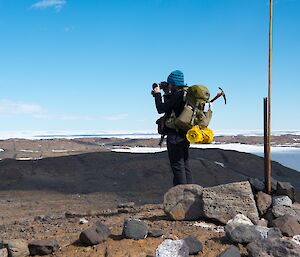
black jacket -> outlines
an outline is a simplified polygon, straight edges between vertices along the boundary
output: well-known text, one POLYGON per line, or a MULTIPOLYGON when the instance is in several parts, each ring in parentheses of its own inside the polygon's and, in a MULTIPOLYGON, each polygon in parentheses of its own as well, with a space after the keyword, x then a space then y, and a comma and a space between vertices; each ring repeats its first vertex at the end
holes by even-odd
MULTIPOLYGON (((155 93, 154 96, 155 100, 156 108, 159 114, 165 113, 167 117, 171 117, 170 116, 173 110, 175 112, 175 116, 178 117, 182 111, 184 107, 185 103, 183 100, 184 91, 182 90, 176 90, 178 91, 173 91, 172 93, 165 95, 164 96, 164 101, 162 101, 162 98, 161 93, 155 93)), ((182 137, 185 137, 185 133, 184 131, 167 128, 166 130, 166 134, 169 135, 178 135, 182 137)))

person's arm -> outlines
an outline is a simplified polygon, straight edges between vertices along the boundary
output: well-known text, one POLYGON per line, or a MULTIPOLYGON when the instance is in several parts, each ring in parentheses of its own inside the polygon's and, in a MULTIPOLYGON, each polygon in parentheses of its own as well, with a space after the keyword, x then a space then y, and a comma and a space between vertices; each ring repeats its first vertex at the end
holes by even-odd
POLYGON ((160 114, 171 111, 175 104, 177 100, 177 94, 175 94, 169 99, 165 102, 163 103, 162 101, 162 97, 160 91, 159 93, 155 93, 154 96, 155 100, 156 108, 159 114, 160 114))

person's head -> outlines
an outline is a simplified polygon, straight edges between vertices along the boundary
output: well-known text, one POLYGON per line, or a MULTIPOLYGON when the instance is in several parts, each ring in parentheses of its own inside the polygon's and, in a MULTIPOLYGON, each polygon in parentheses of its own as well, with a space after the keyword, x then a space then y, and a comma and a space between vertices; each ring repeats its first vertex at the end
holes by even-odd
POLYGON ((178 87, 182 87, 187 86, 184 83, 184 76, 183 72, 179 70, 174 70, 176 71, 172 71, 169 75, 167 79, 167 81, 171 86, 178 87))

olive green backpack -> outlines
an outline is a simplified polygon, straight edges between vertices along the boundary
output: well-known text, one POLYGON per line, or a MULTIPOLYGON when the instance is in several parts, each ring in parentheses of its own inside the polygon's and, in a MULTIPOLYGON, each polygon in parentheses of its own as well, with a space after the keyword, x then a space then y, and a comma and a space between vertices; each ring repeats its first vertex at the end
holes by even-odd
POLYGON ((201 128, 206 128, 209 124, 212 117, 212 112, 210 106, 209 97, 210 99, 210 93, 207 87, 202 85, 199 84, 183 88, 184 93, 184 97, 185 105, 183 110, 177 118, 173 110, 172 114, 166 121, 166 126, 173 129, 179 129, 185 131, 187 131, 197 124, 201 128))

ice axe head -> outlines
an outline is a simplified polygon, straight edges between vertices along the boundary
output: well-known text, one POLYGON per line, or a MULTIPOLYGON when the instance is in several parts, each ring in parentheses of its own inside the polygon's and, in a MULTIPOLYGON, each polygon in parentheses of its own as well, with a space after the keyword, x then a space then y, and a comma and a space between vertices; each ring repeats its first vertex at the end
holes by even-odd
POLYGON ((225 103, 226 105, 227 100, 226 102, 226 97, 224 91, 221 89, 223 88, 217 87, 222 91, 220 92, 210 101, 211 103, 218 99, 219 97, 223 96, 225 103))

